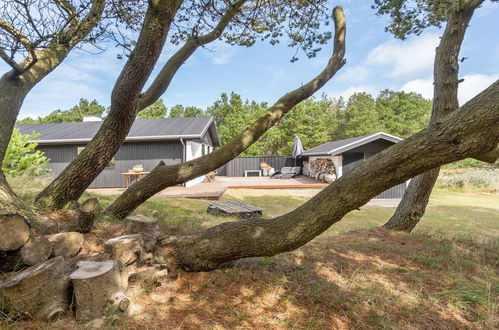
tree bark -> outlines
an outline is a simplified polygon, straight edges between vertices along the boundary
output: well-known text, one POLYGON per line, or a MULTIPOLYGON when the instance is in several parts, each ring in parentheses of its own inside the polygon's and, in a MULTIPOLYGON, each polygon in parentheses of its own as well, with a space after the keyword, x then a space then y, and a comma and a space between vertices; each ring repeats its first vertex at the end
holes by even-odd
POLYGON ((499 79, 483 92, 441 121, 437 121, 424 130, 370 158, 330 185, 306 203, 289 213, 273 219, 252 219, 244 221, 225 223, 191 236, 166 238, 161 243, 179 266, 187 270, 196 271, 211 270, 226 262, 245 257, 270 256, 295 249, 316 237, 349 212, 360 207, 379 193, 416 175, 441 165, 486 152, 495 148, 499 141, 499 79))
POLYGON ((210 154, 191 161, 172 166, 166 166, 160 163, 151 173, 128 189, 114 202, 106 209, 106 213, 117 218, 124 218, 137 207, 158 192, 168 187, 182 183, 218 168, 236 157, 250 146, 297 104, 308 98, 327 83, 345 63, 344 57, 345 51, 346 21, 341 7, 336 7, 333 12, 335 27, 335 34, 333 54, 324 70, 309 82, 283 96, 261 117, 254 122, 239 135, 222 147, 210 154))
MULTIPOLYGON (((459 71, 458 58, 461 45, 463 41, 466 30, 473 15, 474 9, 484 1, 479 1, 471 6, 464 6, 460 8, 451 9, 447 24, 439 45, 436 51, 434 67, 434 95, 430 123, 434 123, 459 107, 457 94, 459 81, 458 76, 459 71)), ((424 214, 433 188, 439 175, 439 168, 435 168, 412 179, 408 186, 404 195, 394 214, 382 228, 402 231, 411 232, 420 220, 424 214)))
POLYGON ((77 200, 96 177, 105 167, 124 141, 134 121, 141 91, 147 80, 163 48, 170 25, 180 4, 180 0, 173 1, 150 1, 144 22, 136 45, 120 74, 113 89, 111 97, 111 107, 109 113, 98 132, 77 158, 72 161, 57 178, 48 185, 37 197, 35 201, 36 205, 54 209, 59 209, 65 206, 68 202, 77 200))

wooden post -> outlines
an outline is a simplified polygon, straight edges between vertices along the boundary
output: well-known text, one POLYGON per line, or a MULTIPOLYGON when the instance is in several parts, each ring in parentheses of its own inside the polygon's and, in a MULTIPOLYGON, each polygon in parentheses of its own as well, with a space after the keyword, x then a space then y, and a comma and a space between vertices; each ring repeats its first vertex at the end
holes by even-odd
POLYGON ((126 288, 122 280, 118 264, 115 260, 102 261, 104 262, 82 261, 78 263, 78 269, 69 276, 74 286, 74 290, 76 305, 76 320, 83 323, 106 316, 112 311, 112 306, 116 307, 115 311, 120 312, 126 311, 129 307, 130 301, 124 292, 126 288))
POLYGON ((66 274, 66 263, 64 259, 60 257, 51 259, 40 264, 29 268, 0 283, 0 303, 1 309, 6 311, 11 314, 21 314, 34 319, 38 319, 48 321, 56 321, 68 309, 68 300, 69 280, 66 274))

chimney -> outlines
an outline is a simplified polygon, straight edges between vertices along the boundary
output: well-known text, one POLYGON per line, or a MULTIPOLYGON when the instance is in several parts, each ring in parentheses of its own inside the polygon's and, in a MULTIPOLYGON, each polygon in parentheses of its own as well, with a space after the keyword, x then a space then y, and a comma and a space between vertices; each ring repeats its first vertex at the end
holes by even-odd
POLYGON ((102 121, 102 118, 101 118, 97 116, 84 116, 83 118, 83 122, 89 122, 98 121, 102 121))

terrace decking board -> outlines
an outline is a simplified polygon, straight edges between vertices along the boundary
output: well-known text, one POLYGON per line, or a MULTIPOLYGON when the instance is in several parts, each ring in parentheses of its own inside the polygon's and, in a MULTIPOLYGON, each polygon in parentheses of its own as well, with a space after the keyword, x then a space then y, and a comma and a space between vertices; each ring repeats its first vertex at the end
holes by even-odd
POLYGON ((258 207, 254 205, 239 201, 231 200, 230 201, 214 202, 209 202, 207 213, 215 215, 237 216, 244 219, 258 217, 262 216, 263 209, 258 207))

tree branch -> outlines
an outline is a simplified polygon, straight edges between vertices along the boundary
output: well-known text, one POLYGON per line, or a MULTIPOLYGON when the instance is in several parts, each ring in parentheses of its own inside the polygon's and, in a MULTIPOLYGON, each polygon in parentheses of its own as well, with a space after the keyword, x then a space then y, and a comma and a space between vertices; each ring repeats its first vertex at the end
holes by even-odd
POLYGON ((70 16, 75 16, 77 11, 76 10, 76 9, 72 4, 67 1, 63 0, 52 0, 61 8, 70 16))
POLYGON ((157 100, 161 97, 167 89, 177 71, 184 63, 199 47, 209 43, 220 37, 227 26, 240 10, 244 3, 249 0, 238 0, 229 7, 224 15, 214 29, 209 33, 205 35, 197 37, 191 36, 178 51, 167 61, 150 86, 145 92, 143 92, 139 100, 138 112, 153 104, 157 100))
POLYGON ((288 214, 272 219, 253 219, 242 221, 224 223, 191 236, 167 238, 161 242, 177 265, 189 271, 201 271, 214 269, 226 262, 247 257, 271 256, 296 249, 308 242, 342 219, 349 212, 358 208, 383 191, 403 182, 416 175, 441 165, 459 160, 471 156, 479 150, 485 152, 495 147, 499 140, 499 80, 482 93, 442 120, 434 123, 424 130, 370 158, 337 180, 307 202, 288 214))
POLYGON ((20 31, 6 21, 4 19, 0 18, 0 28, 7 32, 17 40, 28 50, 32 48, 32 44, 28 38, 20 31))
POLYGON ((2 59, 10 66, 15 70, 16 74, 21 74, 23 71, 21 67, 1 48, 0 49, 0 58, 2 59))
POLYGON ((346 21, 341 7, 336 7, 333 12, 335 27, 335 33, 333 53, 327 65, 322 72, 306 84, 283 96, 261 117, 255 121, 239 135, 222 147, 207 155, 191 161, 172 166, 163 166, 159 165, 141 181, 133 185, 122 194, 106 211, 110 215, 120 218, 127 215, 145 201, 156 193, 167 187, 182 183, 216 169, 236 157, 250 146, 297 104, 308 98, 327 83, 345 63, 344 57, 345 53, 346 21))

